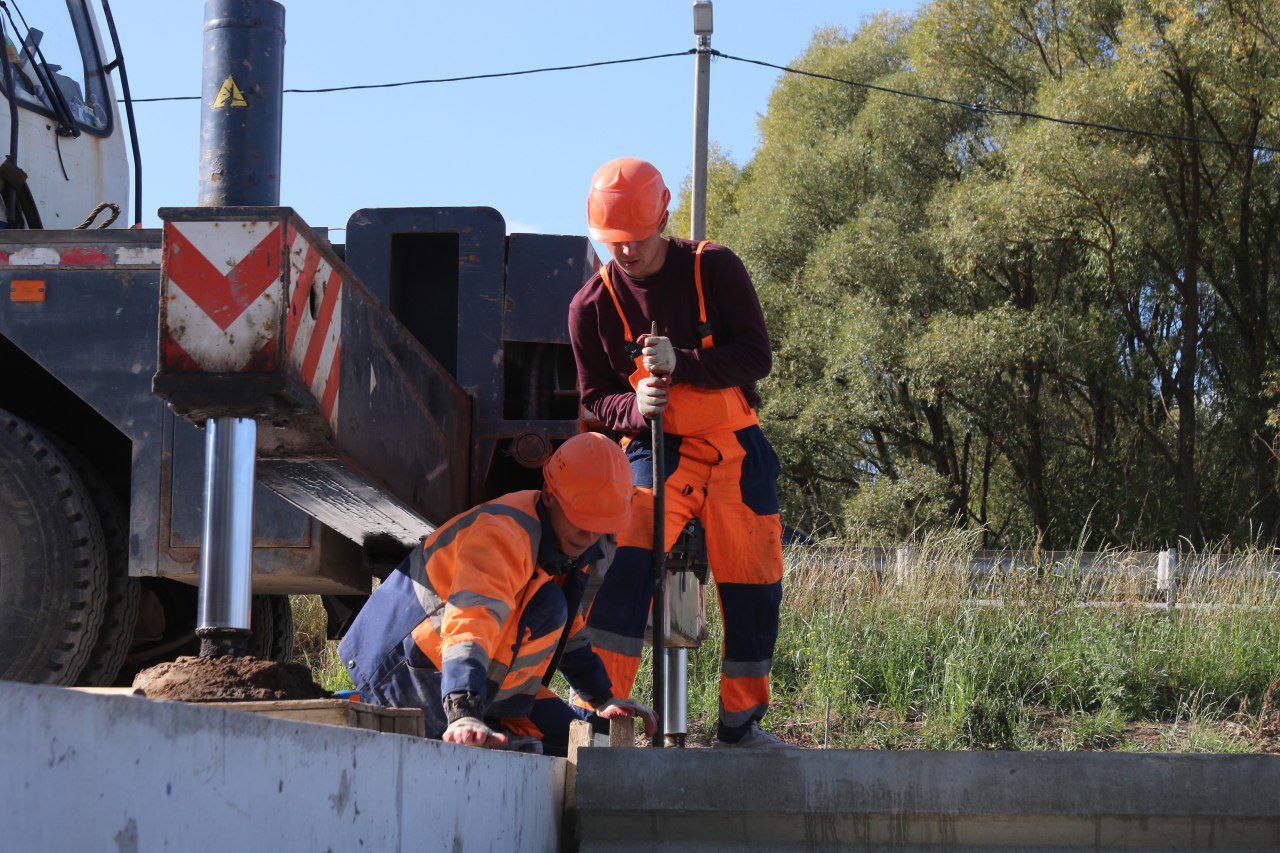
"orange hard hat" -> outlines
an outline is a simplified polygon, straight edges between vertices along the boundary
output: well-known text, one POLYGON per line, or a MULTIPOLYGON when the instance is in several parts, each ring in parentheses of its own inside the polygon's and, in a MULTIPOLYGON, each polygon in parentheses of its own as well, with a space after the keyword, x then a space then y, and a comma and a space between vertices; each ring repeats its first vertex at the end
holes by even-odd
POLYGON ((610 243, 643 240, 656 232, 667 209, 671 196, 659 171, 647 161, 632 157, 621 157, 610 161, 599 168, 593 176, 587 203, 588 226, 591 238, 599 242, 610 243))
POLYGON ((625 454, 619 445, 598 433, 581 433, 567 440, 545 463, 543 470, 547 489, 556 499, 568 520, 575 526, 585 531, 602 534, 617 534, 626 527, 630 519, 633 490, 630 468, 625 454))

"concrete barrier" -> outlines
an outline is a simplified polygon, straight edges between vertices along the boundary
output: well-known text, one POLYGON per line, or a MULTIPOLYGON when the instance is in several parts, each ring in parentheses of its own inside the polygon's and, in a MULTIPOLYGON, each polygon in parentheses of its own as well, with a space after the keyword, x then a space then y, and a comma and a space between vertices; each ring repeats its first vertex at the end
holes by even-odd
POLYGON ((574 819, 583 850, 687 849, 737 847, 831 849, 853 845, 950 846, 1095 849, 1101 847, 1280 848, 1280 756, 1080 753, 800 751, 792 753, 733 753, 702 750, 585 750, 579 755, 574 819))
POLYGON ((224 851, 229 850, 553 850, 558 847, 565 772, 564 760, 464 748, 416 738, 267 718, 243 712, 124 697, 86 695, 58 688, 0 682, 0 848, 12 850, 224 851))

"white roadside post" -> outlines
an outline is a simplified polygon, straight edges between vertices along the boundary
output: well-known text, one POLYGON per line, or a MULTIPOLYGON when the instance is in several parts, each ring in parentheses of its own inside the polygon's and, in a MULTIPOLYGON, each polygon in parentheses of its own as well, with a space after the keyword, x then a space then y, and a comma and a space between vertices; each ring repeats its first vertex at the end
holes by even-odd
POLYGON ((895 549, 895 585, 902 586, 906 585, 910 582, 912 573, 912 557, 910 547, 900 546, 895 549))
POLYGON ((1177 583, 1176 579, 1177 563, 1177 552, 1171 549, 1165 549, 1159 552, 1157 568, 1157 589, 1166 593, 1167 607, 1172 608, 1176 606, 1177 594, 1177 583))

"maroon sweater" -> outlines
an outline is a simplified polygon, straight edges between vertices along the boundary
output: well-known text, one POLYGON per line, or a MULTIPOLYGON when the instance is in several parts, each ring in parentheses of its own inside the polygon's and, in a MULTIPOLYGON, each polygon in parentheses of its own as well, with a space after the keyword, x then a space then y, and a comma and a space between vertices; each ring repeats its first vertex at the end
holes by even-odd
MULTIPOLYGON (((694 281, 695 241, 670 237, 665 263, 657 273, 642 280, 632 280, 616 264, 610 263, 610 279, 634 336, 647 332, 655 319, 660 333, 670 338, 677 357, 672 381, 714 389, 740 387, 753 408, 760 403, 754 384, 771 372, 772 354, 759 298, 741 260, 730 249, 711 243, 704 249, 701 262, 703 289, 715 341, 714 349, 699 349, 697 296, 694 281)), ((569 324, 583 406, 610 428, 624 433, 646 428, 628 378, 637 368, 624 349, 625 331, 612 300, 598 273, 585 284, 570 303, 569 324)))

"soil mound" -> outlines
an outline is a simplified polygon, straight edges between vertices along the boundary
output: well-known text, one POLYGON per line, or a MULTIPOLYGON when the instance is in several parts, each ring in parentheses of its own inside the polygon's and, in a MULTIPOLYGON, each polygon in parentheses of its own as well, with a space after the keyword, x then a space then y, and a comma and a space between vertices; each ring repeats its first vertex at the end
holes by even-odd
POLYGON ((250 657, 227 656, 208 658, 185 656, 152 667, 141 672, 134 679, 133 686, 141 690, 147 698, 191 702, 259 701, 316 699, 327 698, 329 693, 313 682, 309 668, 299 664, 287 664, 250 657))

